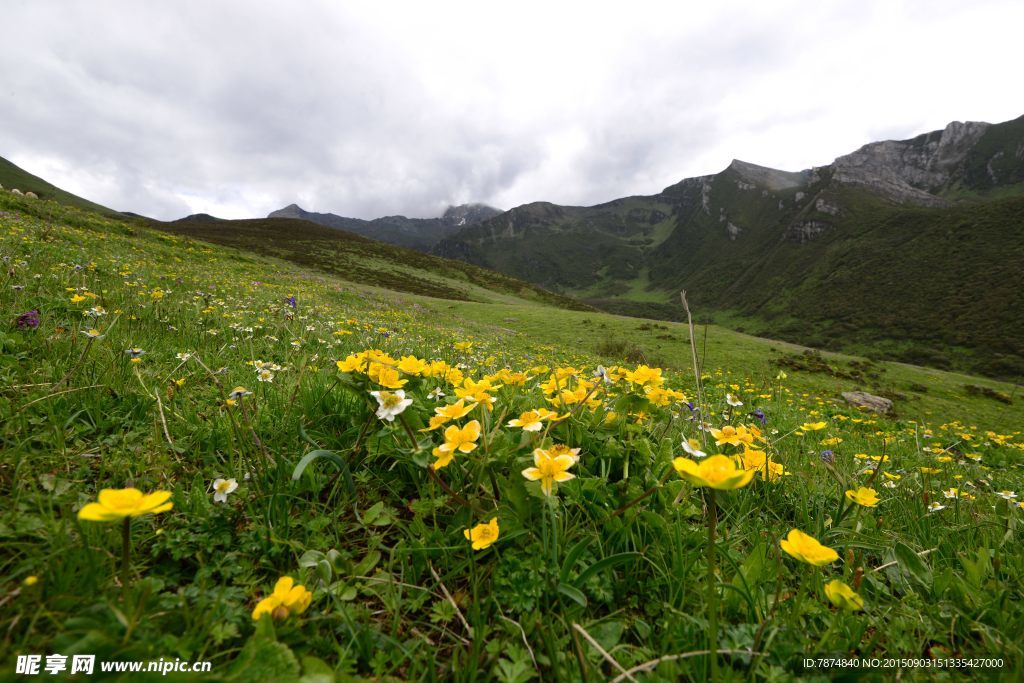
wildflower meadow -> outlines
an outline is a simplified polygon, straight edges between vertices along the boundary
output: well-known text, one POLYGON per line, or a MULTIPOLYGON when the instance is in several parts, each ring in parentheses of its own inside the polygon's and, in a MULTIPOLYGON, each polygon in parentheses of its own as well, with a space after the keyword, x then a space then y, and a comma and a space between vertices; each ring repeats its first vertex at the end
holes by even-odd
POLYGON ((832 679, 843 661, 865 680, 1024 679, 1024 560, 1017 528, 1024 517, 1024 414, 1011 386, 986 382, 1010 404, 962 389, 975 379, 906 366, 880 365, 898 383, 930 387, 888 417, 859 409, 839 398, 840 380, 787 360, 801 352, 682 323, 637 330, 642 321, 515 300, 455 302, 402 293, 82 211, 4 194, 0 199, 0 550, 0 677, 13 674, 18 656, 94 654, 100 660, 210 661, 209 672, 161 675, 170 680, 273 681, 775 681, 832 679))

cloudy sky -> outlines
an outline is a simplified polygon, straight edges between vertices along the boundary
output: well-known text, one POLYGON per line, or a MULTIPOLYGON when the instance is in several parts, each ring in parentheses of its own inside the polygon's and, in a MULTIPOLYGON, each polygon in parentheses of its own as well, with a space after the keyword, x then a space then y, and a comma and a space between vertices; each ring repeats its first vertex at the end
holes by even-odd
POLYGON ((910 137, 957 120, 1004 121, 1024 114, 1019 43, 1024 7, 1020 1, 757 2, 395 2, 180 0, 176 2, 3 0, 0 57, 0 155, 74 193, 119 209, 169 220, 200 211, 224 217, 257 217, 295 201, 310 210, 367 218, 385 215, 435 216, 448 204, 481 200, 504 209, 535 200, 591 205, 629 194, 651 194, 685 177, 718 172, 734 157, 788 171, 821 165, 872 140, 910 137))

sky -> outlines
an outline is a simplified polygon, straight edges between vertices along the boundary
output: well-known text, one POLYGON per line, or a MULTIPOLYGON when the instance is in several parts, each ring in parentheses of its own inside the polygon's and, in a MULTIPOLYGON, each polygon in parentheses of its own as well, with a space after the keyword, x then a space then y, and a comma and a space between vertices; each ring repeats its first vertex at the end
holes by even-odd
POLYGON ((178 0, 174 2, 3 0, 0 51, 0 155, 72 193, 113 208, 167 220, 202 212, 226 218, 257 217, 295 202, 307 210, 364 218, 384 216, 438 217, 447 205, 476 201, 506 209, 536 200, 587 206, 628 195, 653 194, 683 178, 719 172, 734 158, 791 171, 826 164, 872 140, 908 138, 958 120, 1004 121, 1024 115, 1019 32, 1024 23, 1024 4, 1018 0, 924 1, 575 2, 397 2, 178 0))

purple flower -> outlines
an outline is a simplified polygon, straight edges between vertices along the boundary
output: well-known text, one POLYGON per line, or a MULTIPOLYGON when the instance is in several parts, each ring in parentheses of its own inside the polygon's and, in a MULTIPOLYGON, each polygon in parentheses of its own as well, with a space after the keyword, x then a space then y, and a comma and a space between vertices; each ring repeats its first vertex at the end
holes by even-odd
POLYGON ((835 456, 833 450, 826 450, 821 452, 820 457, 821 461, 825 464, 829 465, 833 465, 835 461, 835 456))
POLYGON ((32 328, 36 328, 40 325, 39 310, 32 310, 19 315, 16 319, 16 325, 18 329, 32 328))
POLYGON ((748 414, 758 420, 759 420, 763 427, 767 422, 766 416, 762 409, 759 408, 748 414))
POLYGON ((297 302, 295 296, 290 296, 285 299, 285 303, 289 305, 292 309, 297 309, 297 302))

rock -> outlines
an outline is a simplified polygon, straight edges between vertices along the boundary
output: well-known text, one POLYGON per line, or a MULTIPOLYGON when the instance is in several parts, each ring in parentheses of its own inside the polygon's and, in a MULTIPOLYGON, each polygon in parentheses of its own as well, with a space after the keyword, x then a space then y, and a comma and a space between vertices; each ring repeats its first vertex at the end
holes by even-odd
POLYGON ((828 203, 824 198, 818 198, 815 203, 815 207, 816 211, 830 215, 835 216, 839 214, 840 210, 838 206, 828 203))
POLYGON ((12 194, 18 195, 22 195, 23 193, 17 188, 13 188, 11 191, 12 194))
POLYGON ((726 231, 730 241, 735 241, 742 231, 742 229, 731 222, 728 221, 726 231))
POLYGON ((842 392, 842 398, 851 404, 876 413, 885 415, 891 413, 893 406, 893 402, 889 399, 877 396, 861 391, 852 391, 848 392, 842 392))
POLYGON ((947 202, 931 193, 941 190, 961 171, 966 158, 989 126, 985 123, 953 121, 944 130, 922 135, 910 140, 871 143, 850 154, 837 158, 833 166, 833 180, 843 183, 868 187, 897 202, 941 207, 947 202))
POLYGON ((802 244, 808 242, 817 237, 833 226, 825 221, 810 220, 792 224, 787 229, 784 235, 784 239, 802 244))
POLYGON ((38 198, 38 195, 31 191, 27 192, 23 195, 27 198, 36 199, 38 198))
POLYGON ((746 182, 737 182, 739 189, 752 189, 757 186, 773 191, 778 191, 806 186, 808 178, 808 171, 794 172, 788 172, 761 166, 735 159, 730 164, 729 168, 746 182))

